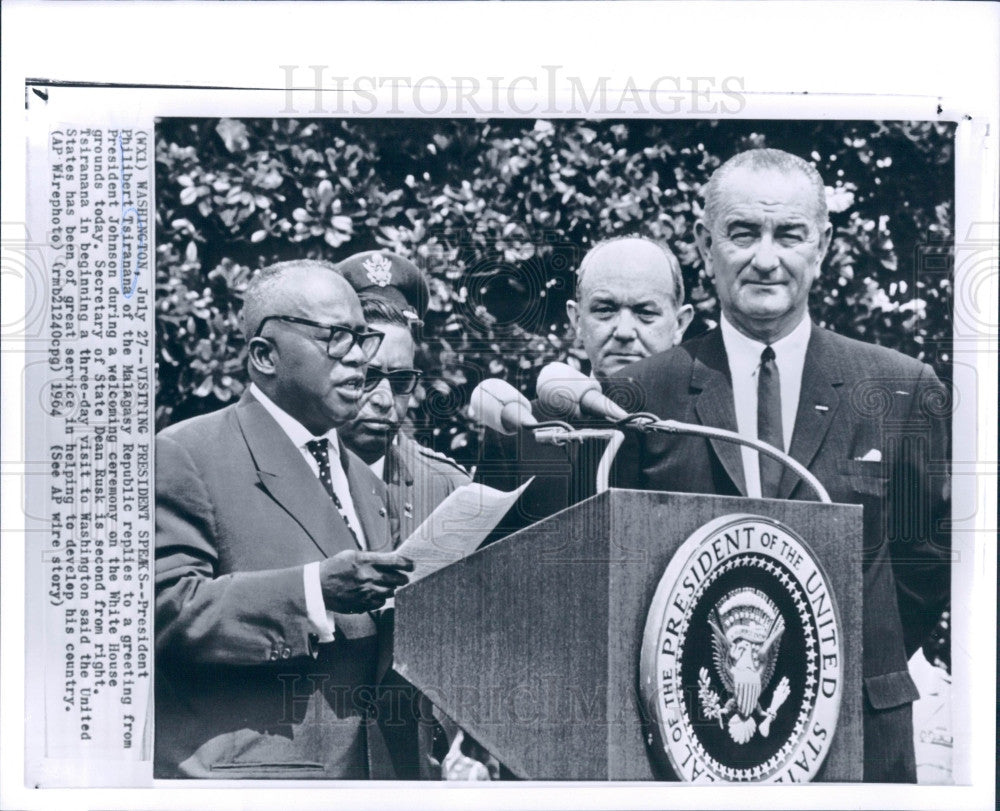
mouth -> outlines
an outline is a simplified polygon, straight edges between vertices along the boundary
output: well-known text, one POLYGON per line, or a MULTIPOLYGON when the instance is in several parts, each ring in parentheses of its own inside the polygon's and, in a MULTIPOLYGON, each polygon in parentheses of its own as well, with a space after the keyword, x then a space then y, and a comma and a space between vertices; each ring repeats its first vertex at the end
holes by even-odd
POLYGON ((618 361, 628 363, 640 360, 646 357, 642 354, 636 353, 610 353, 605 356, 605 360, 618 361))
POLYGON ((360 420, 358 424, 371 433, 389 433, 396 430, 397 424, 391 421, 382 419, 369 418, 360 420))
POLYGON ((772 281, 750 280, 743 283, 745 286, 769 288, 785 286, 785 281, 772 281))
POLYGON ((334 387, 342 397, 349 400, 356 401, 361 399, 363 392, 364 377, 360 375, 356 375, 347 378, 335 384, 334 387))

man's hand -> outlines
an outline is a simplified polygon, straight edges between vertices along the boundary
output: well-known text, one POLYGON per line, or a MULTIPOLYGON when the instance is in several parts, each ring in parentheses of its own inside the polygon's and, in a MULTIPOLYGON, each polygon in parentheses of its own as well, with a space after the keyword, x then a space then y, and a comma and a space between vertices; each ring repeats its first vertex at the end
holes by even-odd
POLYGON ((470 739, 466 739, 463 731, 459 729, 446 756, 442 765, 442 780, 453 781, 490 781, 499 779, 499 762, 477 743, 470 739), (463 753, 463 745, 468 747, 470 754, 463 753))
POLYGON ((326 609, 339 613, 361 613, 379 608, 391 597, 396 589, 409 581, 405 573, 413 570, 413 561, 397 553, 379 553, 351 550, 347 550, 323 561, 320 566, 320 581, 326 609))

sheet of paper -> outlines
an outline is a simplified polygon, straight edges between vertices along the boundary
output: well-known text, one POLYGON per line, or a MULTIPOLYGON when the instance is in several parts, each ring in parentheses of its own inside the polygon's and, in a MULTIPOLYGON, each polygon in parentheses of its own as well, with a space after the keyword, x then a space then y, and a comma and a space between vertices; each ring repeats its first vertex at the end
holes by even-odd
POLYGON ((409 582, 414 582, 468 555, 479 546, 533 480, 529 479, 516 490, 505 492, 476 483, 465 485, 452 492, 435 510, 400 546, 397 551, 411 558, 415 565, 409 582))

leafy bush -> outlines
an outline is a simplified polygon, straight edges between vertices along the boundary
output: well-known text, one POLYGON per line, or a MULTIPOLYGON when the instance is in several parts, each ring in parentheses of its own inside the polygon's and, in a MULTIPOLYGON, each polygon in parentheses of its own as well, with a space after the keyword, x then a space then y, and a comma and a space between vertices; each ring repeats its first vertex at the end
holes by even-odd
POLYGON ((700 212, 699 191, 715 167, 736 152, 752 146, 776 146, 812 159, 827 183, 835 237, 811 305, 815 319, 841 333, 896 348, 931 363, 945 380, 950 378, 953 125, 909 122, 788 122, 784 121, 335 119, 307 120, 163 119, 157 126, 157 427, 220 407, 238 397, 246 382, 243 341, 236 326, 242 291, 252 270, 276 260, 307 256, 339 260, 355 252, 384 246, 414 259, 429 275, 433 296, 420 343, 421 364, 428 373, 414 400, 413 424, 421 440, 465 462, 476 459, 478 436, 464 409, 470 390, 485 376, 504 376, 530 395, 538 367, 558 358, 584 367, 587 362, 567 331, 564 309, 581 256, 596 240, 634 231, 664 240, 678 254, 697 315, 689 337, 715 324, 719 307, 693 243, 693 224, 700 212))

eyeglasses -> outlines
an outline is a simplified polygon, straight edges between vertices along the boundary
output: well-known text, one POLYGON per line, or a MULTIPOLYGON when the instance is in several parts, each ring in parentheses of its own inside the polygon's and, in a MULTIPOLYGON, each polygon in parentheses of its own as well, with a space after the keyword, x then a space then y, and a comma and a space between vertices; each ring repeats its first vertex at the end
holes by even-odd
POLYGON ((365 392, 373 392, 384 379, 388 380, 392 392, 395 396, 412 394, 422 373, 415 369, 396 369, 389 371, 373 366, 368 366, 364 386, 365 392))
POLYGON ((304 325, 320 329, 329 330, 329 335, 326 340, 328 357, 338 360, 347 356, 355 345, 360 346, 366 364, 377 352, 384 337, 383 333, 376 331, 360 331, 344 326, 324 324, 306 319, 291 316, 277 315, 270 315, 262 319, 253 337, 259 337, 266 323, 271 320, 275 320, 304 325))

